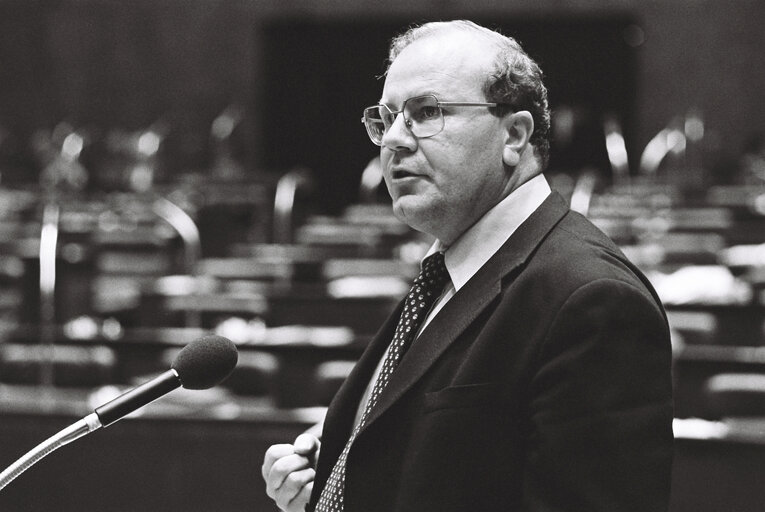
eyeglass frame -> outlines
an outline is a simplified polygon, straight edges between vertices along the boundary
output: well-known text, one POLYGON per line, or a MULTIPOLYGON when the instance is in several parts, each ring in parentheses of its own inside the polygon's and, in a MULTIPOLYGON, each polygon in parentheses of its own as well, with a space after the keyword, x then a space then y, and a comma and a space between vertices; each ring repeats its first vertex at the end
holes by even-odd
MULTIPOLYGON (((411 134, 418 138, 427 138, 432 137, 444 130, 445 122, 442 107, 493 107, 506 106, 510 105, 506 103, 488 102, 463 102, 441 101, 433 94, 426 94, 407 98, 402 104, 402 108, 397 111, 392 111, 386 104, 379 104, 370 106, 365 108, 361 121, 364 125, 371 141, 378 146, 382 146, 382 135, 379 142, 375 140, 366 121, 367 117, 366 112, 371 109, 385 107, 393 117, 394 123, 399 114, 403 114, 407 103, 411 100, 421 98, 430 97, 434 99, 439 112, 442 123, 441 128, 434 133, 426 136, 420 136, 415 134, 412 130, 412 122, 404 116, 405 125, 411 134)), ((387 129, 383 131, 383 137, 387 129)))

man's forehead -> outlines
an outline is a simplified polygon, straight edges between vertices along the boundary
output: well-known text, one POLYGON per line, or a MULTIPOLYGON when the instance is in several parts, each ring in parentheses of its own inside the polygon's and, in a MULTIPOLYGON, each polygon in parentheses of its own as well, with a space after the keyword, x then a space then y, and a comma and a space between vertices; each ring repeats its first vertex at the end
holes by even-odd
POLYGON ((447 30, 426 36, 413 42, 402 50, 398 57, 394 60, 393 65, 402 57, 408 56, 422 65, 431 64, 446 66, 453 65, 458 67, 467 63, 477 65, 484 64, 493 60, 493 56, 496 55, 496 46, 491 45, 486 39, 472 34, 457 30, 447 30))
MULTIPOLYGON (((467 37, 463 33, 454 31, 430 36, 412 43, 403 50, 392 63, 387 73, 383 93, 383 99, 403 100, 412 95, 427 94, 449 94, 453 92, 466 94, 480 92, 481 87, 491 68, 494 52, 482 41, 467 37)), ((455 98, 461 100, 480 100, 475 98, 455 98)), ((441 98, 447 100, 453 98, 441 98)))

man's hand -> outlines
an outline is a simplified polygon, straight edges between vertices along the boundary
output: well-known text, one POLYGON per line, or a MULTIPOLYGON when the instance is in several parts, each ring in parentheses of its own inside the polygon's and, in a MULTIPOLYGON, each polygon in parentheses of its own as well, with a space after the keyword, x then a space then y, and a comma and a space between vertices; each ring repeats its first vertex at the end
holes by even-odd
POLYGON ((315 473, 315 465, 318 458, 320 443, 319 439, 311 434, 306 433, 298 436, 293 444, 280 444, 271 446, 266 452, 262 468, 262 475, 265 482, 267 495, 272 498, 280 509, 286 512, 302 512, 310 499, 315 473))

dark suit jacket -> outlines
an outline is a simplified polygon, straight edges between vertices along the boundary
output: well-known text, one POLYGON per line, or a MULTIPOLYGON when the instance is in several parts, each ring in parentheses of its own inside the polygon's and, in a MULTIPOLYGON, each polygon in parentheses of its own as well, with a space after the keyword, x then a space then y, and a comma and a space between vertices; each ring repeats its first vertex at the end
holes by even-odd
MULTIPOLYGON (((345 512, 552 511, 659 511, 668 507, 672 451, 671 351, 665 314, 651 285, 607 237, 580 215, 570 211, 558 193, 553 193, 459 292, 443 308, 406 353, 350 451, 346 463, 345 512)), ((325 421, 320 458, 309 509, 313 508, 334 464, 348 437, 359 400, 392 336, 401 306, 379 331, 332 402, 325 421)))

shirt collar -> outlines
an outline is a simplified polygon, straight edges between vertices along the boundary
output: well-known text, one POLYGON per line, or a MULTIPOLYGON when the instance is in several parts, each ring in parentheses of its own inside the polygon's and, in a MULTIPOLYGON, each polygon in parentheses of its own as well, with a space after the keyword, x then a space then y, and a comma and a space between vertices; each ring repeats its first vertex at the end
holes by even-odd
POLYGON ((456 292, 489 260, 524 221, 538 208, 551 192, 549 185, 544 176, 539 174, 519 187, 491 209, 463 234, 449 247, 445 247, 440 240, 436 240, 427 253, 426 257, 437 251, 445 251, 445 264, 456 292))

